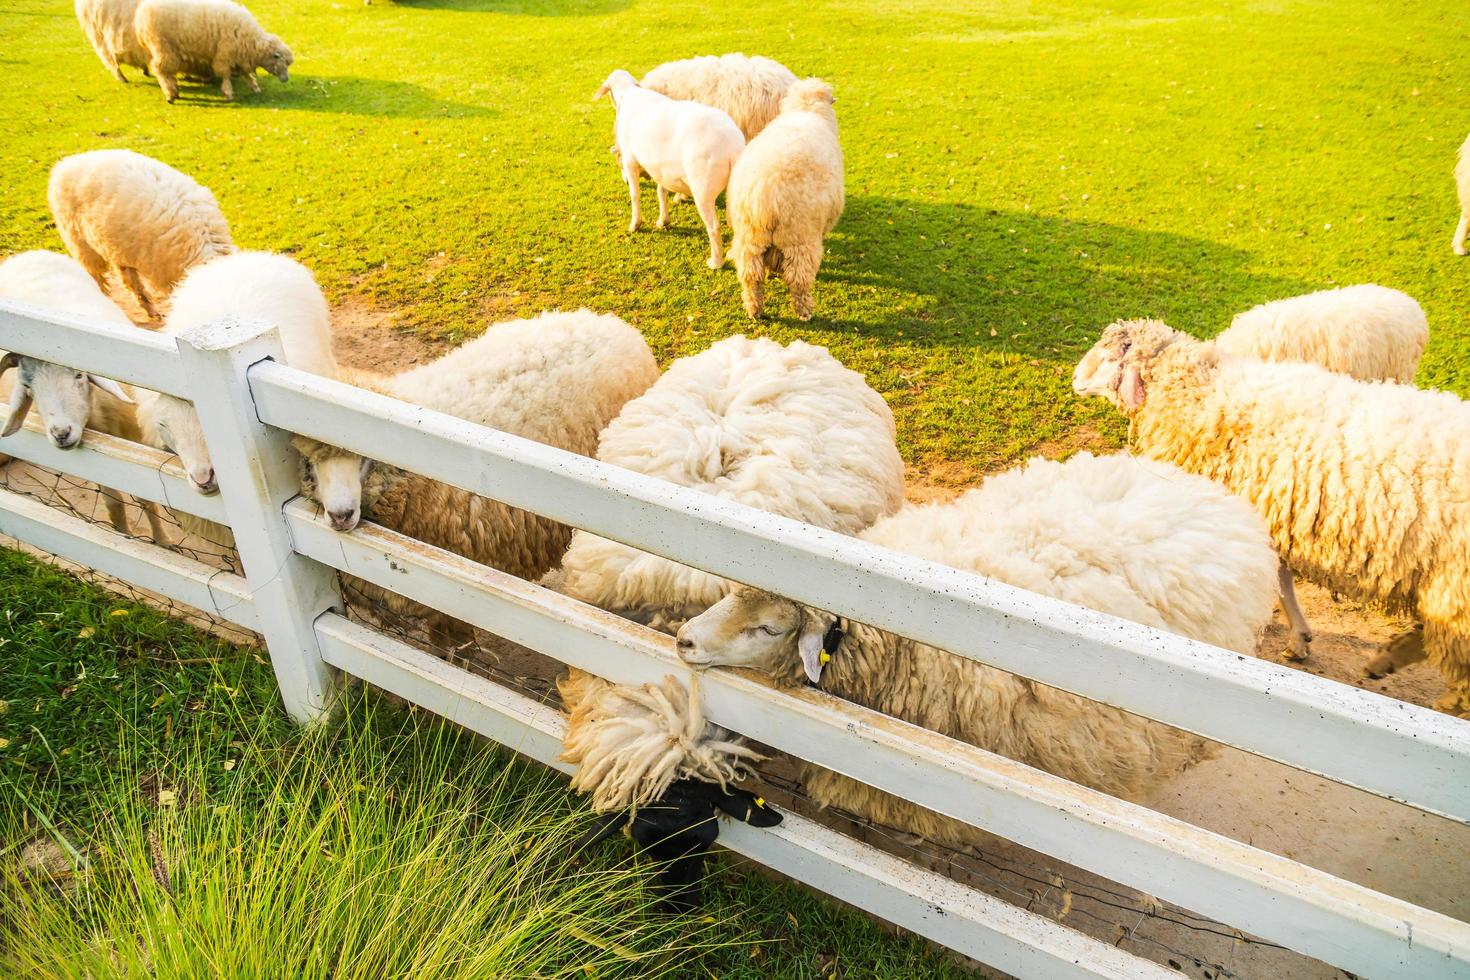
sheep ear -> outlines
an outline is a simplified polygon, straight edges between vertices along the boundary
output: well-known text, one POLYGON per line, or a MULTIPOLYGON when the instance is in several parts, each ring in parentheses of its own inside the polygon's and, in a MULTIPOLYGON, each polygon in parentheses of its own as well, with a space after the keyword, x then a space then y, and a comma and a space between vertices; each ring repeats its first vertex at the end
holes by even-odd
POLYGON ((120 385, 111 379, 88 373, 88 381, 100 390, 112 396, 124 404, 133 405, 134 401, 120 385))
POLYGON ((820 620, 815 617, 809 617, 798 637, 798 650, 808 679, 814 684, 819 684, 823 668, 830 657, 829 652, 823 649, 824 638, 835 619, 827 621, 820 620))
POLYGON ((6 352, 0 359, 0 375, 13 368, 17 368, 20 363, 20 356, 12 352, 6 352))
POLYGON ((10 436, 20 429, 32 404, 32 397, 29 391, 22 385, 17 385, 13 393, 10 407, 11 413, 3 429, 0 433, 0 437, 10 436))
POLYGON ((1124 406, 1131 410, 1136 410, 1143 405, 1145 398, 1145 386, 1137 365, 1129 364, 1124 368, 1119 387, 1119 396, 1124 406))
POLYGON ((607 84, 603 83, 596 91, 592 99, 594 102, 608 94, 609 94, 610 90, 607 84))

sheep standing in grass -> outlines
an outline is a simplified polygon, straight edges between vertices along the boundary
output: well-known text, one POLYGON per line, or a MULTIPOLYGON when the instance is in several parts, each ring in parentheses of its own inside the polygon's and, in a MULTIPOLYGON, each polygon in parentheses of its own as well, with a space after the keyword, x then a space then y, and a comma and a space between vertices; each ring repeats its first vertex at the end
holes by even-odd
POLYGON ((1454 235, 1452 246, 1454 253, 1461 256, 1466 255, 1466 237, 1470 230, 1470 136, 1460 147, 1455 173, 1461 216, 1454 235))
MULTIPOLYGON (((135 442, 143 442, 134 407, 134 390, 109 379, 36 358, 7 353, 0 357, 0 377, 14 367, 18 376, 10 392, 9 414, 0 436, 11 436, 22 426, 33 404, 41 418, 49 441, 58 449, 71 449, 80 444, 87 428, 135 442)), ((0 296, 98 321, 133 327, 126 315, 100 290, 80 264, 65 256, 45 251, 29 251, 0 262, 0 296)), ((112 527, 124 533, 131 531, 122 495, 104 486, 101 493, 112 527)), ((155 542, 168 541, 156 503, 140 501, 155 542)))
MULTIPOLYGON (((383 394, 574 453, 592 455, 600 433, 629 400, 643 393, 659 377, 656 362, 639 332, 617 317, 580 310, 497 324, 479 338, 430 363, 369 385, 383 394)), ((566 548, 572 530, 554 521, 392 466, 378 464, 304 437, 295 441, 305 460, 302 494, 320 503, 332 528, 349 532, 361 518, 522 578, 537 579, 553 567, 566 548)), ((458 637, 450 619, 367 583, 354 584, 373 603, 384 603, 393 613, 426 618, 430 633, 458 637)))
POLYGON ((177 74, 218 79, 225 100, 233 100, 232 75, 242 75, 252 92, 261 92, 255 71, 262 67, 284 83, 289 80, 289 68, 294 59, 291 50, 276 36, 266 32, 247 9, 232 0, 141 0, 135 13, 134 26, 138 41, 146 53, 151 70, 170 104, 178 97, 177 74))
MULTIPOLYGON (((1038 459, 998 475, 950 503, 908 507, 861 533, 863 540, 1244 654, 1252 654, 1272 611, 1277 561, 1259 516, 1224 488, 1161 463, 1122 455, 1098 457, 1083 453, 1062 464, 1038 459)), ((679 655, 692 666, 734 665, 757 668, 785 687, 812 681, 831 693, 1127 800, 1145 800, 1160 783, 1204 755, 1208 744, 1197 736, 863 624, 850 623, 832 650, 834 615, 743 586, 678 631, 679 655)), ((985 839, 979 830, 808 763, 804 783, 814 800, 959 848, 985 839)))
POLYGON ((809 320, 814 312, 813 289, 823 252, 823 238, 837 224, 844 207, 844 166, 830 86, 815 78, 793 84, 781 102, 782 111, 742 153, 730 177, 727 205, 733 232, 732 253, 741 283, 745 311, 753 318, 761 314, 766 275, 781 274, 790 291, 793 309, 799 320, 809 320))
POLYGON ((148 58, 137 38, 133 23, 138 0, 75 0, 75 13, 87 37, 103 64, 119 81, 128 82, 119 66, 126 65, 147 71, 148 58))
POLYGON ((1418 617, 1422 624, 1396 639, 1367 665, 1376 676, 1429 656, 1451 688, 1437 708, 1470 715, 1470 444, 1470 405, 1453 395, 1398 384, 1361 382, 1309 364, 1267 362, 1234 356, 1152 320, 1113 323, 1077 366, 1072 384, 1077 394, 1104 397, 1130 418, 1136 446, 1146 454, 1218 480, 1253 503, 1265 518, 1285 561, 1326 588, 1418 617))
POLYGON ((660 211, 657 228, 666 229, 669 222, 669 191, 691 195, 707 231, 710 247, 709 268, 718 269, 725 263, 716 200, 725 189, 734 163, 745 146, 744 136, 724 112, 695 102, 679 101, 640 87, 635 77, 623 70, 614 71, 596 92, 593 99, 609 94, 616 107, 616 153, 631 199, 630 232, 637 232, 641 219, 639 179, 644 171, 657 183, 660 211))
POLYGON ((1235 316, 1230 327, 1216 338, 1217 347, 1229 353, 1266 360, 1307 362, 1366 381, 1386 380, 1412 383, 1428 339, 1427 321, 1421 306, 1405 292, 1365 283, 1265 303, 1235 316))
POLYGON ((47 198, 60 235, 67 248, 105 291, 108 271, 114 271, 151 319, 158 319, 157 301, 162 300, 192 267, 235 250, 228 225, 212 193, 186 175, 154 159, 126 150, 97 150, 65 157, 51 168, 47 198))
POLYGON ((663 64, 649 71, 639 83, 642 87, 676 100, 694 101, 724 111, 739 128, 747 141, 754 139, 780 111, 782 97, 797 79, 793 72, 772 59, 735 53, 718 56, 701 56, 663 64))

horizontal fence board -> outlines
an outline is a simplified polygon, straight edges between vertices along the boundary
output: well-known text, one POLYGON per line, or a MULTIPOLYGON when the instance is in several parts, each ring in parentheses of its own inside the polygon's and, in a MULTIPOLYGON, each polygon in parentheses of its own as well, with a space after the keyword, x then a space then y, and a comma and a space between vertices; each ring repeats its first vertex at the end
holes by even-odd
POLYGON ((24 428, 13 435, 0 440, 0 451, 49 469, 67 474, 221 524, 229 523, 221 498, 198 493, 174 454, 88 429, 80 445, 68 450, 56 449, 43 433, 39 420, 33 412, 24 428))
POLYGON ((0 298, 0 349, 58 363, 116 380, 183 397, 190 397, 181 369, 173 337, 141 328, 95 321, 64 312, 0 298))
MULTIPOLYGON (((1177 974, 1035 914, 878 851, 795 814, 788 813, 778 828, 760 829, 722 819, 720 844, 764 865, 998 969, 1020 977, 1130 978, 1160 980, 1177 974)), ((566 721, 557 711, 337 615, 327 613, 315 624, 325 659, 333 665, 543 763, 565 772, 571 768, 558 760, 566 721)))
MULTIPOLYGON (((1032 848, 1359 974, 1443 977, 1470 975, 1470 925, 1077 785, 972 746, 813 691, 778 692, 764 682, 735 672, 716 670, 703 673, 704 706, 713 721, 771 745, 1032 848)), ((343 536, 322 525, 303 501, 294 501, 284 511, 299 552, 559 659, 620 683, 654 682, 669 674, 687 677, 690 671, 674 656, 671 638, 539 587, 369 524, 343 536)))
POLYGON ((1106 615, 769 514, 273 363, 261 363, 249 372, 260 420, 388 462, 662 555, 826 609, 1338 781, 1470 823, 1470 724, 1433 711, 1106 615))
POLYGON ((109 528, 78 518, 13 491, 0 489, 0 532, 45 551, 213 615, 250 630, 259 630, 253 602, 246 579, 152 544, 119 534, 109 528))

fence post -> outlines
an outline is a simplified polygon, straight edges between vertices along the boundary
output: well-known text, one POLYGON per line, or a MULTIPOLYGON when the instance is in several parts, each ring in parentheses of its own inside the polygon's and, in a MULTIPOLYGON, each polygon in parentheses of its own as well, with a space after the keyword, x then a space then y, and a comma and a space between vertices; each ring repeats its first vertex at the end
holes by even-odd
POLYGON ((319 718, 331 708, 338 680, 334 671, 322 659, 313 623, 325 611, 341 605, 334 570, 295 553, 281 507, 299 492, 299 456, 291 446, 289 433, 263 425, 258 419, 246 375, 250 366, 265 360, 284 360, 276 328, 258 321, 227 317, 180 333, 176 338, 182 366, 192 393, 241 560, 286 709, 293 719, 305 723, 319 718))

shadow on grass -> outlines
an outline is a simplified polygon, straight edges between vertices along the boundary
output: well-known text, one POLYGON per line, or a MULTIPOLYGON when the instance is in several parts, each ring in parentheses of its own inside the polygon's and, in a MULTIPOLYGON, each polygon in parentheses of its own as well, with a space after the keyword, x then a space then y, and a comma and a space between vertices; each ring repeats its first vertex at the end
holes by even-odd
POLYGON ((409 8, 495 13, 545 17, 592 16, 619 12, 631 6, 633 0, 555 0, 551 2, 527 2, 523 0, 393 0, 394 5, 409 8))
MULTIPOLYGON (((1125 317, 1156 317, 1197 335, 1210 336, 1227 326, 1232 315, 1262 301, 1321 288, 1310 282, 1257 271, 1252 253, 1199 238, 1090 221, 883 197, 850 196, 839 228, 830 236, 817 287, 818 315, 808 326, 946 346, 973 346, 997 336, 1012 349, 1032 348, 1041 356, 1082 350, 1108 322, 1125 317)), ((784 319, 791 313, 783 286, 768 299, 768 311, 784 319)))
POLYGON ((180 93, 177 105, 213 105, 246 108, 287 109, 393 118, 483 118, 499 115, 496 109, 441 99, 422 87, 408 82, 352 77, 300 76, 285 84, 260 74, 261 93, 252 93, 241 80, 234 81, 235 99, 233 103, 223 101, 217 82, 179 79, 180 93))

